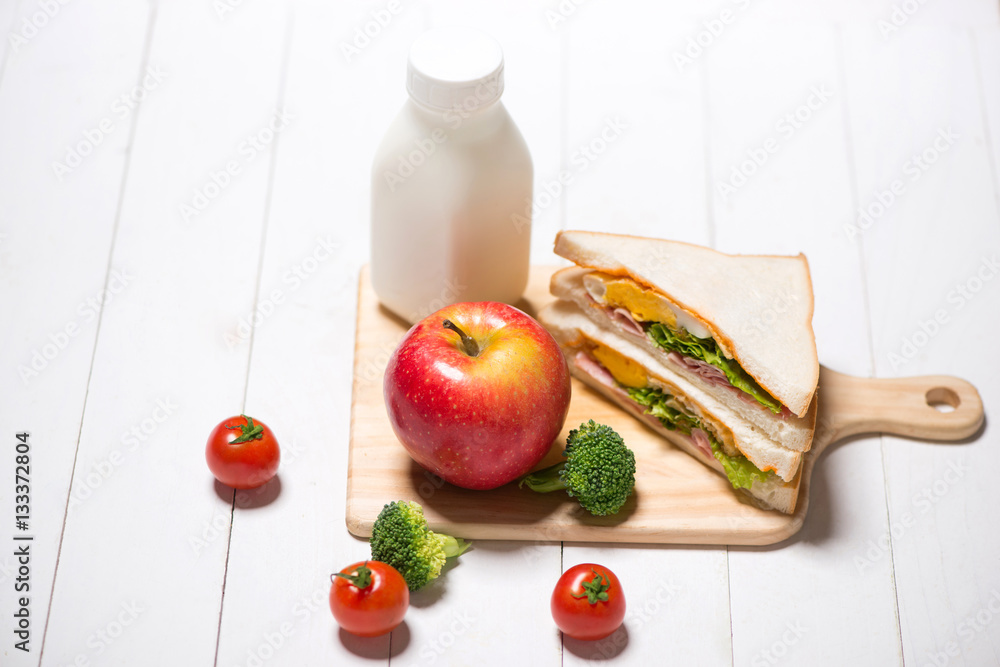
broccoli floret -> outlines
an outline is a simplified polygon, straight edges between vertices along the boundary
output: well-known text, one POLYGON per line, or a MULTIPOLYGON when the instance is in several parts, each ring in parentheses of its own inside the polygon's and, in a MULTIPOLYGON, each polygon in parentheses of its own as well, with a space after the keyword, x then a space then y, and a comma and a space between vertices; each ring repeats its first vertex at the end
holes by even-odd
POLYGON ((567 460, 554 466, 526 475, 520 482, 521 486, 527 485, 532 490, 544 493, 562 489, 578 500, 581 506, 592 514, 600 516, 617 513, 626 502, 635 485, 635 457, 618 433, 610 427, 590 421, 579 428, 570 431, 563 454, 567 460))
POLYGON ((420 505, 411 501, 394 501, 385 505, 374 523, 371 541, 372 559, 391 565, 402 574, 410 590, 415 591, 439 576, 446 558, 459 556, 469 547, 469 543, 451 536, 432 532, 429 528, 420 505))

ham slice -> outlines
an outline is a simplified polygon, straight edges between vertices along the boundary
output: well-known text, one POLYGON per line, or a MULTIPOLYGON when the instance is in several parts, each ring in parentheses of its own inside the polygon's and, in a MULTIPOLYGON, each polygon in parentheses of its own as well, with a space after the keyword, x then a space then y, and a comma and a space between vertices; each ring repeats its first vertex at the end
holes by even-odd
MULTIPOLYGON (((706 362, 679 353, 671 350, 667 355, 667 359, 676 365, 699 377, 710 386, 727 389, 736 393, 739 399, 748 404, 767 410, 766 406, 761 405, 753 396, 732 385, 722 370, 706 362)), ((646 339, 646 332, 627 309, 619 307, 603 307, 604 312, 622 331, 636 337, 646 339)), ((789 418, 791 414, 787 407, 783 406, 781 412, 775 415, 784 420, 789 418)), ((588 299, 595 301, 591 298, 588 293, 588 299)))
MULTIPOLYGON (((667 354, 667 359, 675 364, 684 368, 700 377, 711 386, 735 388, 730 383, 724 372, 720 369, 706 362, 683 355, 675 351, 672 351, 667 354)), ((737 389, 741 393, 746 393, 741 391, 737 389)))
POLYGON ((701 428, 696 428, 691 431, 691 438, 697 448, 710 458, 714 457, 711 446, 710 440, 707 434, 701 428))
POLYGON ((609 317, 625 332, 641 338, 645 338, 645 332, 627 309, 619 307, 610 309, 610 307, 605 309, 609 317))
MULTIPOLYGON (((585 373, 601 384, 608 387, 612 393, 634 405, 649 424, 660 429, 665 428, 659 418, 651 414, 645 414, 646 408, 632 399, 614 380, 610 373, 604 366, 584 352, 580 351, 573 358, 574 365, 581 371, 585 373)), ((675 436, 686 438, 690 441, 709 458, 713 458, 710 441, 706 433, 700 429, 694 429, 689 437, 680 431, 674 431, 675 436)))
POLYGON ((610 373, 604 366, 584 352, 580 351, 574 357, 574 364, 581 370, 589 375, 603 385, 623 393, 627 396, 627 394, 621 390, 610 373))
MULTIPOLYGON (((751 395, 732 385, 722 370, 703 361, 672 351, 667 354, 667 359, 679 367, 685 369, 699 377, 711 386, 725 388, 735 393, 739 399, 748 404, 770 411, 767 407, 762 405, 751 395)), ((782 406, 782 411, 775 415, 783 420, 787 419, 791 414, 787 407, 782 406)))

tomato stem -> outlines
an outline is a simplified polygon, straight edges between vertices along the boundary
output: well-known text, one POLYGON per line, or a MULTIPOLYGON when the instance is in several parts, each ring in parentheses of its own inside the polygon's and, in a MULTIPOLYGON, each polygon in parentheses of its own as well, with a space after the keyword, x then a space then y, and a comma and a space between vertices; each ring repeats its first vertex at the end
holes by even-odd
POLYGON ((335 573, 333 577, 341 577, 349 581, 355 586, 360 589, 367 588, 372 582, 372 570, 366 566, 368 561, 364 561, 366 562, 355 570, 355 574, 335 573))
POLYGON ((259 425, 255 425, 252 419, 244 415, 240 415, 245 419, 247 423, 242 425, 227 426, 226 429, 240 429, 242 434, 228 444, 238 444, 257 439, 263 438, 263 427, 259 425))
POLYGON ((451 321, 446 318, 443 322, 442 326, 455 332, 459 335, 465 352, 470 356, 477 357, 480 352, 479 346, 477 342, 463 331, 451 321))
POLYGON ((610 588, 610 581, 606 575, 600 575, 592 567, 592 572, 594 572, 594 578, 588 582, 583 582, 582 586, 585 592, 581 595, 571 594, 574 598, 580 599, 587 596, 589 604, 595 604, 599 601, 608 601, 609 597, 607 590, 610 588), (604 579, 602 583, 602 576, 604 579))

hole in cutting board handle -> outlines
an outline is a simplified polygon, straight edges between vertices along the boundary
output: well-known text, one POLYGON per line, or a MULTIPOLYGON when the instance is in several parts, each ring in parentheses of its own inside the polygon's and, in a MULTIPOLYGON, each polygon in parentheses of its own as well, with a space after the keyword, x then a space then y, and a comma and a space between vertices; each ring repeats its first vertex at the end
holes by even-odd
POLYGON ((925 396, 927 405, 934 408, 939 412, 946 413, 953 412, 961 403, 960 398, 956 392, 949 388, 945 387, 934 387, 927 391, 925 396))

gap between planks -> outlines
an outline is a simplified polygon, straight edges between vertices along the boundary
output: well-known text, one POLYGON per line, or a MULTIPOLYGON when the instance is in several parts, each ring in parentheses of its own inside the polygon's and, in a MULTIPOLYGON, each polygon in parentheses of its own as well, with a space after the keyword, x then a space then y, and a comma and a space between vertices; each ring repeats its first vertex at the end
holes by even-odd
MULTIPOLYGON (((251 312, 256 312, 259 300, 274 185, 278 150, 281 140, 280 134, 276 134, 270 147, 267 184, 263 209, 263 216, 255 285, 251 312)), ((285 11, 286 26, 282 51, 282 62, 279 77, 277 101, 278 110, 283 110, 285 104, 294 21, 294 10, 290 4, 285 11)), ((221 590, 215 650, 213 658, 213 666, 218 666, 218 660, 227 580, 235 515, 236 489, 232 494, 225 560, 221 590)), ((251 327, 248 346, 246 371, 243 396, 241 403, 241 414, 245 413, 252 363, 256 327, 251 327)))

